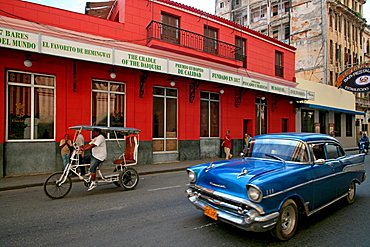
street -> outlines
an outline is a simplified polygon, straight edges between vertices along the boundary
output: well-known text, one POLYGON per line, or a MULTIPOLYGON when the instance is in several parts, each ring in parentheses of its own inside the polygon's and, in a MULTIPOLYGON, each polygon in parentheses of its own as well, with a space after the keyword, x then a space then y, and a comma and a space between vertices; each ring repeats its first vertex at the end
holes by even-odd
MULTIPOLYGON (((136 189, 132 191, 123 191, 113 185, 98 186, 95 190, 88 192, 81 182, 74 183, 71 191, 64 199, 52 200, 45 195, 42 187, 38 187, 0 192, 1 209, 0 214, 1 219, 0 230, 0 246, 158 246, 267 246, 337 246, 369 246, 370 240, 368 222, 370 222, 370 184, 369 179, 357 188, 357 200, 353 205, 349 206, 339 202, 306 219, 300 219, 299 227, 295 236, 287 242, 279 242, 273 239, 269 233, 255 233, 243 231, 229 225, 215 222, 203 216, 202 212, 194 208, 186 198, 185 191, 188 181, 185 171, 142 176, 136 189)), ((366 168, 370 172, 369 157, 366 157, 366 168)))

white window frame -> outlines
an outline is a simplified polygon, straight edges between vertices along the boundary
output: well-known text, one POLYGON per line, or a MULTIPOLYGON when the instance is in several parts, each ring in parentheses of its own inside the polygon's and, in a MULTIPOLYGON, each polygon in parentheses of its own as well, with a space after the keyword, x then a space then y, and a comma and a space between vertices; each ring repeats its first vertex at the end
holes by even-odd
POLYGON ((56 131, 56 82, 56 76, 47 74, 36 73, 28 72, 17 70, 5 70, 6 78, 6 101, 5 134, 5 142, 38 142, 55 141, 56 131), (30 139, 16 139, 16 140, 8 138, 9 132, 8 134, 9 128, 8 124, 9 118, 9 85, 27 87, 31 88, 31 100, 30 98, 31 105, 31 118, 30 127, 31 125, 30 134, 30 139), (53 127, 54 131, 54 137, 50 139, 34 139, 34 120, 35 108, 34 110, 35 104, 35 88, 39 88, 52 89, 54 90, 54 96, 53 105, 54 117, 53 121, 54 121, 53 127), (27 74, 31 75, 31 84, 17 83, 9 83, 9 79, 8 76, 10 72, 20 73, 27 74), (34 79, 37 75, 50 77, 54 78, 54 86, 36 85, 34 83, 34 79))
POLYGON ((206 101, 209 103, 208 106, 209 113, 208 116, 208 135, 209 136, 205 137, 200 136, 200 139, 218 139, 220 138, 221 118, 221 102, 220 97, 221 95, 217 93, 213 92, 206 91, 202 91, 199 93, 208 93, 208 95, 213 94, 218 94, 219 96, 219 100, 210 99, 210 97, 207 99, 202 99, 200 96, 200 101, 206 101), (215 137, 211 137, 210 135, 211 127, 211 106, 210 102, 218 102, 219 108, 219 126, 218 130, 219 136, 215 137))
MULTIPOLYGON (((91 112, 90 116, 91 124, 94 124, 92 123, 93 109, 93 94, 94 92, 107 93, 108 95, 108 99, 107 107, 108 105, 107 114, 107 127, 110 127, 110 106, 109 101, 110 103, 111 94, 117 94, 124 95, 124 120, 123 127, 126 127, 127 115, 127 107, 126 103, 127 99, 126 92, 126 83, 118 81, 113 81, 97 79, 92 79, 91 84, 91 112), (93 83, 96 82, 107 82, 108 84, 108 90, 105 90, 93 89, 93 83), (124 92, 110 91, 110 85, 111 83, 116 84, 120 84, 124 86, 124 92)), ((108 140, 115 139, 116 139, 115 135, 112 139, 110 136, 110 133, 108 133, 107 138, 108 140)), ((119 140, 123 140, 126 138, 116 138, 119 140)))

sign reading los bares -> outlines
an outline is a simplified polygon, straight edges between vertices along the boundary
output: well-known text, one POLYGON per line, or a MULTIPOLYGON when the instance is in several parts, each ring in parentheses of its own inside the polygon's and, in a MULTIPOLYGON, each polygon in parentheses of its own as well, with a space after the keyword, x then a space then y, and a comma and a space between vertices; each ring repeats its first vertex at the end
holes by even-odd
POLYGON ((342 88, 348 91, 355 92, 366 92, 370 91, 370 63, 364 63, 366 64, 361 64, 348 69, 341 73, 338 77, 336 84, 337 87, 342 88))

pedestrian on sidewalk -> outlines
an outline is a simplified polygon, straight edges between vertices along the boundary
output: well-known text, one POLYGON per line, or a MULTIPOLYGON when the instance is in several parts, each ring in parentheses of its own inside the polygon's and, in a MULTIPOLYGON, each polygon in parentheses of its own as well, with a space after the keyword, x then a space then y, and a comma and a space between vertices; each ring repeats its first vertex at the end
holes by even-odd
MULTIPOLYGON (((84 138, 82 134, 80 129, 77 133, 76 141, 75 142, 77 147, 79 147, 79 151, 77 152, 79 160, 79 164, 82 164, 82 161, 84 157, 84 150, 83 152, 82 148, 84 145, 84 138)), ((85 166, 81 166, 79 167, 81 176, 85 175, 86 173, 86 171, 85 166)))
POLYGON ((232 158, 232 154, 230 153, 231 151, 231 139, 230 132, 229 128, 226 132, 225 136, 223 140, 222 145, 224 147, 224 151, 226 155, 226 159, 230 159, 232 158))
POLYGON ((72 142, 69 138, 69 135, 67 134, 65 134, 64 138, 60 140, 60 144, 59 146, 61 153, 64 168, 68 165, 70 158, 70 149, 72 146, 72 142))

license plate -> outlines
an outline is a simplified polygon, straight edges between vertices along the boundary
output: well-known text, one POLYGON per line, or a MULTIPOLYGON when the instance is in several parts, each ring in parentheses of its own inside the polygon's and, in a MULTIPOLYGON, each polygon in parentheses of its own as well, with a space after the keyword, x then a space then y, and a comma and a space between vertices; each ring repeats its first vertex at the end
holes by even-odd
POLYGON ((208 206, 205 206, 204 211, 204 215, 205 215, 217 221, 218 220, 217 211, 214 209, 208 206))

